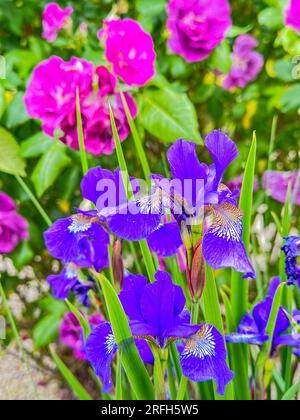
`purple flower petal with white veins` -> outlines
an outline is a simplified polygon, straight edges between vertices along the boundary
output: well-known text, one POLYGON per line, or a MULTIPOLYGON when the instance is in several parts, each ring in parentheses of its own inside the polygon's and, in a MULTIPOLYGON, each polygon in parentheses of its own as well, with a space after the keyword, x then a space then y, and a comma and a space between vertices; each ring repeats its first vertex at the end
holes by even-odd
POLYGON ((228 368, 226 360, 227 356, 223 337, 214 326, 208 324, 204 324, 199 327, 198 332, 194 335, 185 340, 185 347, 181 354, 180 359, 183 375, 192 380, 198 382, 214 380, 217 385, 217 392, 222 395, 224 395, 226 386, 232 379, 234 375, 232 371, 228 368))

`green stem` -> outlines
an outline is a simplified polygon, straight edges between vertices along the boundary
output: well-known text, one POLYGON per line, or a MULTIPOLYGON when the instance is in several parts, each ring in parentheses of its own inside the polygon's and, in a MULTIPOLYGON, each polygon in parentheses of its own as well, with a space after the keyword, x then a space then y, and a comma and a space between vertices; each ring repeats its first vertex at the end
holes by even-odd
POLYGON ((173 368, 171 360, 171 357, 169 357, 167 367, 168 365, 168 381, 170 394, 171 400, 176 400, 176 389, 173 372, 173 368))
POLYGON ((39 202, 26 184, 20 176, 16 176, 16 179, 22 188, 31 200, 34 205, 47 225, 50 226, 52 225, 52 221, 51 220, 46 213, 39 202))
POLYGON ((80 105, 80 101, 79 90, 77 86, 76 91, 76 112, 77 130, 80 153, 80 156, 82 168, 83 175, 85 175, 88 171, 88 162, 85 147, 83 128, 82 123, 82 119, 80 105))
POLYGON ((122 354, 123 353, 119 352, 117 354, 117 364, 116 383, 116 400, 122 400, 122 354))

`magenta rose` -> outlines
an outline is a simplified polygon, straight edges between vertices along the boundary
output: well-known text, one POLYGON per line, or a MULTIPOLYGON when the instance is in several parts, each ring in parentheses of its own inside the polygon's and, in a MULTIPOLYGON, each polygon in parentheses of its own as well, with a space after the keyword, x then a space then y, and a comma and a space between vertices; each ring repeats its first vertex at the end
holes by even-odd
POLYGON ((57 37, 59 31, 67 25, 68 20, 73 11, 73 8, 69 6, 64 9, 60 8, 60 6, 56 3, 52 2, 52 3, 47 4, 43 12, 42 20, 43 32, 42 36, 49 42, 53 42, 57 37))
POLYGON ((139 23, 131 19, 126 19, 122 20, 113 20, 104 22, 104 28, 98 32, 98 37, 104 40, 105 48, 105 55, 107 60, 112 64, 114 74, 122 79, 126 84, 142 86, 146 84, 155 74, 155 62, 156 56, 153 41, 151 35, 144 31, 139 23))
POLYGON ((16 207, 12 199, 4 193, 0 191, 0 253, 8 253, 12 252, 21 240, 28 240, 29 238, 27 221, 16 212, 16 207))
POLYGON ((270 195, 273 199, 281 203, 285 203, 287 195, 289 185, 291 186, 292 196, 292 200, 296 205, 300 205, 300 175, 298 171, 283 172, 279 171, 265 171, 263 178, 263 187, 270 195))
POLYGON ((172 52, 181 56, 188 62, 196 62, 204 59, 224 40, 226 32, 231 25, 230 9, 229 2, 225 0, 169 0, 168 7, 168 17, 167 26, 171 33, 168 45, 172 52))
POLYGON ((300 33, 300 1, 298 0, 291 0, 290 3, 289 7, 286 11, 286 18, 285 20, 286 24, 300 33))
POLYGON ((53 136, 56 129, 59 128, 61 123, 68 115, 76 110, 76 88, 79 88, 80 97, 85 97, 93 92, 93 81, 94 65, 83 59, 73 57, 70 61, 66 62, 59 57, 53 56, 42 62, 35 68, 31 79, 27 88, 24 100, 27 112, 31 117, 41 119, 43 131, 49 136, 53 136))

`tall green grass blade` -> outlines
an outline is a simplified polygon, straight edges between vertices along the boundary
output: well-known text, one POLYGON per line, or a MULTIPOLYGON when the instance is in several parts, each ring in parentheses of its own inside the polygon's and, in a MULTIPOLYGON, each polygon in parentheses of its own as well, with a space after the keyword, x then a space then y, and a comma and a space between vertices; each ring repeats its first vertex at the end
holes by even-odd
POLYGON ((82 122, 82 118, 81 114, 80 103, 79 90, 77 86, 76 93, 76 112, 77 130, 80 153, 80 156, 82 168, 83 175, 85 175, 88 171, 88 162, 85 148, 84 137, 82 122))
MULTIPOLYGON (((134 197, 133 193, 131 188, 129 175, 128 173, 126 161, 123 152, 120 140, 115 121, 113 113, 111 106, 109 108, 111 125, 114 139, 116 147, 116 151, 118 160, 122 175, 122 179, 125 187, 125 191, 127 191, 127 196, 129 200, 133 199, 134 197)), ((146 268, 149 279, 152 283, 154 280, 155 268, 151 254, 147 243, 144 239, 143 241, 139 241, 139 243, 143 258, 146 268)))
MULTIPOLYGON (((250 233, 252 213, 253 197, 253 190, 255 173, 256 153, 256 133, 253 134, 253 139, 246 165, 240 199, 239 206, 244 213, 243 220, 244 231, 243 232, 243 240, 247 252, 249 252, 250 244, 250 233)), ((233 314, 236 326, 238 325, 248 308, 248 280, 243 280, 241 274, 233 270, 231 282, 231 299, 233 314)))
POLYGON ((281 400, 292 400, 297 397, 297 395, 300 390, 300 381, 297 382, 297 383, 290 387, 287 391, 283 396, 281 400))
POLYGON ((120 301, 115 291, 109 281, 102 275, 96 274, 97 278, 99 279, 108 310, 110 320, 118 348, 122 356, 122 364, 126 373, 134 393, 138 399, 150 400, 154 399, 154 391, 147 371, 140 358, 133 339, 126 315, 125 314, 120 301))
POLYGON ((36 208, 47 225, 48 226, 50 227, 52 225, 52 221, 51 220, 43 208, 30 189, 26 184, 24 181, 20 176, 16 176, 16 179, 24 191, 28 196, 36 208))
POLYGON ((123 399, 122 396, 122 357, 121 353, 118 353, 117 356, 117 363, 116 382, 116 400, 120 400, 119 401, 123 399))
POLYGON ((126 100, 125 96, 123 92, 121 92, 121 97, 122 101, 130 128, 132 136, 133 137, 137 153, 141 163, 145 179, 147 180, 149 186, 151 186, 151 181, 149 178, 150 173, 151 175, 150 168, 148 162, 142 143, 141 139, 138 132, 135 124, 133 120, 126 100))
MULTIPOLYGON (((246 164, 241 193, 239 206, 244 213, 243 220, 244 231, 243 232, 243 240, 247 252, 249 252, 250 246, 250 234, 253 200, 253 191, 255 175, 256 154, 257 146, 256 135, 254 131, 251 146, 246 164)), ((232 356, 232 365, 235 375, 234 381, 235 397, 239 400, 250 400, 250 395, 248 369, 249 349, 247 345, 241 344, 236 344, 230 347, 232 356)), ((248 281, 242 278, 241 274, 233 271, 231 279, 231 298, 232 312, 235 324, 235 330, 248 308, 248 281)))
MULTIPOLYGON (((292 349, 289 347, 284 347, 281 352, 282 370, 282 375, 285 381, 286 386, 285 390, 288 390, 291 385, 292 379, 292 349)), ((283 211, 282 228, 282 237, 289 236, 292 207, 291 204, 291 185, 289 185, 288 189, 285 203, 283 211)), ((283 292, 282 301, 283 305, 289 313, 292 313, 293 301, 293 287, 286 287, 283 292)), ((279 270, 280 276, 282 283, 287 281, 285 270, 285 256, 283 252, 281 252, 279 266, 279 270)))
POLYGON ((91 330, 90 326, 88 322, 84 317, 80 311, 67 299, 65 301, 70 311, 71 311, 78 321, 83 331, 84 337, 85 342, 91 331, 91 330))
POLYGON ((76 397, 80 400, 92 400, 92 398, 89 394, 83 387, 77 379, 69 369, 59 357, 51 346, 49 347, 51 355, 57 367, 66 381, 69 385, 76 397))
MULTIPOLYGON (((224 337, 224 330, 218 293, 216 282, 214 276, 213 270, 208 266, 206 268, 206 285, 202 297, 204 305, 204 309, 205 321, 210 324, 214 325, 224 337)), ((216 392, 216 388, 214 384, 215 399, 218 400, 223 399, 230 400, 234 399, 232 384, 233 383, 229 383, 226 388, 225 394, 224 398, 219 396, 216 392)))
POLYGON ((169 389, 171 400, 176 400, 176 389, 174 377, 173 371, 173 367, 172 362, 170 356, 169 356, 167 364, 168 372, 168 381, 169 389))

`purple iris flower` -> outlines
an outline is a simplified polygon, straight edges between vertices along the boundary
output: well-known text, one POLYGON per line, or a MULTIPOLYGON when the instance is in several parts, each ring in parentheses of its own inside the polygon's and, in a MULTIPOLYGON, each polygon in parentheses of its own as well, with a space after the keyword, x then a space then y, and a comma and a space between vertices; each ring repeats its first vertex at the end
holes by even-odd
POLYGON ((45 242, 49 252, 54 258, 58 258, 64 263, 73 263, 81 267, 93 267, 98 271, 108 266, 108 254, 107 247, 109 243, 109 236, 100 224, 95 211, 86 213, 81 212, 66 218, 55 221, 51 227, 44 233, 45 242))
POLYGON ((238 151, 233 141, 226 135, 220 131, 215 130, 206 137, 205 144, 213 159, 213 164, 209 166, 199 162, 196 152, 197 144, 181 139, 177 140, 167 153, 173 179, 171 181, 159 175, 152 175, 154 186, 151 194, 126 203, 112 210, 107 215, 106 220, 111 231, 116 235, 127 240, 135 241, 147 238, 160 227, 162 215, 169 209, 181 227, 191 235, 192 225, 202 225, 201 217, 204 212, 204 219, 203 256, 207 263, 214 269, 230 267, 239 272, 246 273, 245 277, 255 278, 255 271, 248 257, 242 240, 243 228, 242 218, 243 214, 237 206, 236 197, 222 182, 223 174, 231 162, 237 157, 238 151))
POLYGON ((290 236, 292 237, 285 237, 285 243, 282 249, 285 255, 285 269, 288 280, 287 281, 287 285, 293 285, 297 282, 300 289, 300 267, 299 263, 300 251, 300 237, 290 236))
POLYGON ((63 269, 60 274, 48 276, 47 281, 51 287, 54 298, 61 300, 67 299, 71 291, 77 298, 79 302, 85 306, 90 306, 90 301, 88 295, 89 290, 94 289, 95 285, 94 281, 90 279, 84 281, 79 275, 79 268, 72 263, 67 263, 63 269))
MULTIPOLYGON (((269 288, 268 294, 265 300, 255 305, 252 311, 252 316, 248 313, 246 313, 238 327, 237 333, 234 333, 226 336, 226 341, 232 343, 243 343, 247 344, 260 345, 269 340, 269 336, 265 332, 269 318, 275 293, 280 283, 280 278, 276 277, 272 281, 269 288)), ((290 334, 282 335, 290 328, 291 324, 284 308, 280 307, 278 312, 273 336, 273 340, 271 350, 271 355, 273 355, 277 347, 282 345, 293 346, 300 346, 300 335, 290 334)))
MULTIPOLYGON (((226 363, 226 351, 223 338, 214 326, 206 324, 198 325, 191 325, 189 312, 185 309, 185 298, 181 288, 173 284, 170 275, 165 272, 157 272, 155 283, 147 284, 147 279, 141 275, 129 276, 125 279, 124 286, 119 296, 124 309, 129 319, 130 327, 134 338, 143 338, 159 348, 164 349, 172 342, 178 340, 184 342, 180 358, 183 375, 194 381, 201 381, 214 380, 217 385, 217 393, 224 394, 227 383, 231 381, 233 376, 226 363)), ((109 390, 112 384, 110 363, 112 358, 118 349, 110 323, 105 323, 93 330, 86 342, 86 355, 103 383, 105 389, 109 390)))
MULTIPOLYGON (((118 167, 114 173, 100 167, 96 167, 89 170, 81 182, 81 186, 83 197, 91 201, 97 207, 99 219, 104 223, 111 220, 109 214, 114 214, 117 208, 122 208, 135 205, 135 201, 131 204, 127 199, 126 193, 122 179, 121 171, 118 167)), ((180 232, 177 223, 161 220, 161 215, 154 215, 156 225, 154 229, 149 230, 149 235, 145 234, 151 251, 162 257, 169 257, 176 254, 182 243, 180 232)), ((140 235, 139 230, 143 230, 144 222, 144 216, 141 214, 137 223, 135 214, 131 219, 131 214, 126 214, 126 223, 131 225, 131 232, 135 230, 134 235, 140 235)), ((131 188, 137 197, 139 193, 139 185, 135 178, 131 178, 131 188)))

